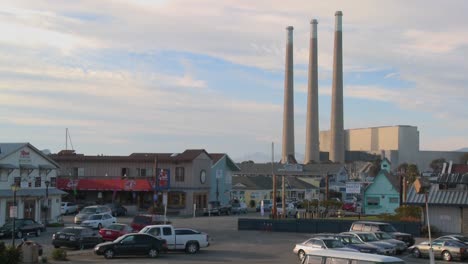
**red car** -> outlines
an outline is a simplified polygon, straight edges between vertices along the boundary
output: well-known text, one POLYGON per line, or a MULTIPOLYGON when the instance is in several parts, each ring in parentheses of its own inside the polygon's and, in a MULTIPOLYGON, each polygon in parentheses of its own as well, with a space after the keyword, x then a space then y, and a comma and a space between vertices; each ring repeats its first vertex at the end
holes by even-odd
POLYGON ((356 207, 354 203, 345 203, 344 205, 343 203, 342 210, 353 212, 356 210, 356 207))
POLYGON ((117 224, 112 224, 106 228, 103 228, 99 230, 99 234, 101 235, 103 240, 108 241, 113 241, 119 237, 126 234, 134 232, 133 231, 133 229, 128 225, 115 223, 117 224))

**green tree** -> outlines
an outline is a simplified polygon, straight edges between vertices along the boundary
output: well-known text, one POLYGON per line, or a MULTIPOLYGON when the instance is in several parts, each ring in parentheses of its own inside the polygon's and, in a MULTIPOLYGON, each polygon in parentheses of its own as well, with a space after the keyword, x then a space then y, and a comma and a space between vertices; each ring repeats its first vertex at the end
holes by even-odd
POLYGON ((468 164, 468 153, 464 153, 462 157, 461 158, 461 163, 464 164, 468 164))
POLYGON ((443 158, 439 158, 434 160, 430 163, 430 166, 435 173, 440 173, 442 171, 443 163, 444 163, 447 161, 443 158))
POLYGON ((409 164, 406 173, 406 179, 410 185, 416 180, 416 178, 420 176, 420 174, 417 165, 413 164, 409 164))

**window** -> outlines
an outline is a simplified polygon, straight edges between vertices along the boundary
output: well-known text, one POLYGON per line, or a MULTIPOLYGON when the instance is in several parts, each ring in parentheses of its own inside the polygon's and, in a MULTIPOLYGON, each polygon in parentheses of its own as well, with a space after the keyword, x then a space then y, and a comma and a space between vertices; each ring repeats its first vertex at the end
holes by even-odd
POLYGON ((121 176, 124 177, 128 177, 130 176, 130 172, 129 168, 121 168, 121 176))
POLYGON ((297 192, 295 191, 291 191, 290 194, 290 198, 292 199, 296 199, 297 197, 297 192))
POLYGON ((35 177, 35 187, 41 187, 41 177, 35 177))
POLYGON ((399 203, 399 198, 397 197, 389 197, 389 203, 399 203))
POLYGON ((184 192, 170 192, 168 196, 168 207, 173 208, 185 208, 185 198, 186 196, 184 192))
POLYGON ((137 168, 137 176, 144 177, 148 176, 147 173, 147 172, 146 168, 137 168))
POLYGON ((8 176, 7 172, 5 172, 2 170, 0 170, 0 180, 2 181, 6 181, 8 180, 8 176))
POLYGON ((163 235, 166 236, 171 235, 172 233, 171 228, 169 227, 164 227, 163 230, 163 235))
POLYGON ((355 231, 362 231, 363 225, 364 224, 355 224, 352 226, 352 230, 355 231))
POLYGON ((175 181, 178 182, 184 182, 185 174, 185 168, 183 167, 176 167, 175 173, 176 173, 175 177, 175 181))
POLYGON ((160 236, 160 228, 152 228, 148 233, 154 236, 160 236))
POLYGON ((20 186, 21 181, 21 177, 14 177, 14 183, 16 186, 20 186))
POLYGON ((124 244, 134 244, 135 242, 135 236, 133 235, 131 236, 127 236, 127 237, 123 239, 121 243, 124 244))
POLYGON ((367 197, 367 205, 370 206, 379 206, 380 202, 380 198, 378 197, 367 197))
POLYGON ((56 187, 56 177, 51 177, 50 180, 50 187, 56 187))

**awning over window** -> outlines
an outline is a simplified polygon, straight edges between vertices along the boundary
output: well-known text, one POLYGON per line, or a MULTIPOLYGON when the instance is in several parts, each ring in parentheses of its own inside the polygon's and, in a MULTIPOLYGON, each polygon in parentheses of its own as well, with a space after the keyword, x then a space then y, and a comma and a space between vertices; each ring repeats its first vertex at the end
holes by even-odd
POLYGON ((39 167, 29 164, 21 164, 19 165, 20 169, 36 169, 39 167))
POLYGON ((39 169, 47 170, 50 169, 56 169, 56 167, 52 165, 48 164, 40 164, 39 167, 39 169))
POLYGON ((66 179, 59 178, 57 181, 57 188, 63 190, 78 190, 76 191, 85 190, 114 191, 152 191, 153 189, 151 183, 149 179, 66 179))

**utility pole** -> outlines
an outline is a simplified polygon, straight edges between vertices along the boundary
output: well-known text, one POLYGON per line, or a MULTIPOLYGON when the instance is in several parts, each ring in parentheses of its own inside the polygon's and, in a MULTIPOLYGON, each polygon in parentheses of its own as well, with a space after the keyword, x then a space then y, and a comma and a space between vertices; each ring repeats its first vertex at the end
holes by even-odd
POLYGON ((273 204, 271 214, 272 214, 272 218, 275 219, 276 217, 277 210, 276 205, 276 194, 277 190, 276 181, 276 176, 274 170, 274 144, 272 141, 272 173, 273 191, 273 204))
POLYGON ((285 218, 286 216, 286 212, 287 214, 285 207, 286 209, 285 202, 285 177, 286 176, 282 175, 282 218, 285 218))

